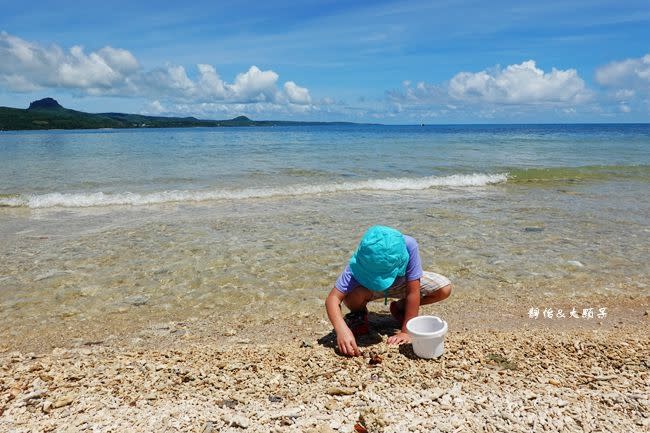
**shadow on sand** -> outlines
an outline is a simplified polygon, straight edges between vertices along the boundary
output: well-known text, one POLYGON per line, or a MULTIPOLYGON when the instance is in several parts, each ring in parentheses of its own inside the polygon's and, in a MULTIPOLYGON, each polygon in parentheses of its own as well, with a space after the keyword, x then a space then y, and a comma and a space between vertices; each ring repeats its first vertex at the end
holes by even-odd
MULTIPOLYGON (((390 336, 395 334, 400 329, 400 325, 389 313, 381 313, 369 312, 368 316, 370 327, 370 331, 367 335, 356 337, 358 348, 367 348, 382 342, 382 336, 390 336)), ((336 335, 333 329, 326 335, 316 341, 321 345, 333 349, 339 356, 345 356, 338 352, 336 345, 336 335)), ((420 359, 414 354, 411 344, 402 344, 399 348, 399 353, 410 359, 420 359)))

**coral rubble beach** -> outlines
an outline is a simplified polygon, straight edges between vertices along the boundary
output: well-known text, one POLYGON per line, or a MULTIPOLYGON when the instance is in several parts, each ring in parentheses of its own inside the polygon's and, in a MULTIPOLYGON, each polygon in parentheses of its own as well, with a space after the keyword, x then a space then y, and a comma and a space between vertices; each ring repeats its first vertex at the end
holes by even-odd
POLYGON ((40 353, 8 350, 12 345, 5 343, 0 358, 0 431, 15 432, 47 431, 66 432, 142 432, 169 431, 206 433, 221 431, 371 432, 552 431, 582 432, 599 431, 636 432, 649 431, 650 338, 648 334, 647 299, 621 300, 605 319, 579 320, 570 326, 528 317, 526 306, 497 302, 487 303, 482 310, 470 305, 477 314, 470 317, 460 303, 425 307, 423 312, 441 314, 451 323, 444 356, 436 360, 417 360, 409 346, 387 346, 384 339, 396 327, 379 302, 372 305, 371 321, 374 331, 360 342, 364 356, 349 359, 335 354, 331 330, 320 309, 283 317, 261 326, 242 323, 229 329, 219 322, 201 319, 157 324, 125 338, 112 336, 102 341, 83 340, 40 353), (506 311, 519 312, 502 327, 506 311))

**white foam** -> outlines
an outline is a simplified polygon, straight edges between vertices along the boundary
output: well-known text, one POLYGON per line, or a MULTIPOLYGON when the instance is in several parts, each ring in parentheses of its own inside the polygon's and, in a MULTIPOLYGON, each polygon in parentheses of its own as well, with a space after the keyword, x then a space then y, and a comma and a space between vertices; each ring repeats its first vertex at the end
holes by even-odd
POLYGON ((129 205, 133 206, 177 202, 196 202, 212 200, 231 200, 251 198, 264 198, 278 196, 291 196, 367 190, 383 191, 420 190, 438 187, 476 187, 506 182, 508 174, 484 174, 477 173, 465 175, 435 176, 419 178, 389 178, 350 182, 309 185, 303 184, 264 188, 249 188, 237 190, 227 190, 223 189, 192 191, 166 191, 150 193, 105 193, 101 192, 91 193, 52 193, 37 195, 26 195, 0 199, 0 206, 13 207, 45 208, 56 207, 89 207, 96 206, 129 205))

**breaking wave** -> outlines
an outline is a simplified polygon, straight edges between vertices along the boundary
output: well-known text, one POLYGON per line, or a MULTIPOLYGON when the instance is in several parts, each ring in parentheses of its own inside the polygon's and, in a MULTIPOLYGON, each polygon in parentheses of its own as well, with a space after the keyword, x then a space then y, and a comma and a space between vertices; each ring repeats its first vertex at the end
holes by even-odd
POLYGON ((265 198, 279 196, 292 196, 368 190, 381 191, 422 190, 437 187, 476 187, 507 182, 508 174, 484 174, 476 173, 464 175, 434 176, 419 178, 389 178, 350 182, 316 184, 312 185, 304 184, 286 186, 236 189, 191 190, 179 190, 145 193, 105 193, 101 192, 83 193, 51 193, 36 195, 23 195, 11 197, 0 197, 0 206, 9 207, 48 208, 53 207, 82 207, 128 205, 134 206, 178 202, 197 202, 213 200, 232 200, 252 198, 265 198))

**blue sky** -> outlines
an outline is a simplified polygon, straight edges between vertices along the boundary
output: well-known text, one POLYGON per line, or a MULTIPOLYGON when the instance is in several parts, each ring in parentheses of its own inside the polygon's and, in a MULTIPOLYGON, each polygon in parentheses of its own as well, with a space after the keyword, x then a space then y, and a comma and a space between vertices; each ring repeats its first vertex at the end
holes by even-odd
POLYGON ((51 95, 65 106, 89 112, 116 111, 219 119, 244 114, 256 119, 335 120, 392 123, 650 122, 650 6, 647 1, 474 1, 289 1, 99 2, 61 1, 55 3, 0 1, 0 106, 26 107, 31 100, 51 95))

